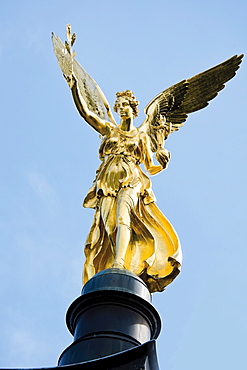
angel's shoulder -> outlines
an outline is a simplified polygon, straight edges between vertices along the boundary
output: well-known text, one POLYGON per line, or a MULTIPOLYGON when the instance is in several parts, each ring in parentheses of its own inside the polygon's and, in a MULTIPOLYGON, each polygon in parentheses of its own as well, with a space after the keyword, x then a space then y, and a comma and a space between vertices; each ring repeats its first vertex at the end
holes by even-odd
POLYGON ((148 138, 149 138, 147 132, 143 129, 139 129, 139 136, 140 140, 145 141, 143 142, 147 142, 148 138))

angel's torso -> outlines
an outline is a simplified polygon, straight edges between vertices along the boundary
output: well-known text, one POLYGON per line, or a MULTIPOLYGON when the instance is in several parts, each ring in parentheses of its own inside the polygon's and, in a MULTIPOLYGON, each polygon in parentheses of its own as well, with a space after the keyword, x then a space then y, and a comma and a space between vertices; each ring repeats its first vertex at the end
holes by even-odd
POLYGON ((127 156, 131 157, 138 163, 142 162, 143 152, 143 144, 139 130, 136 128, 131 131, 124 131, 116 127, 110 131, 110 134, 105 137, 102 141, 102 143, 100 147, 99 152, 100 159, 104 160, 106 156, 107 157, 113 155, 127 156))
POLYGON ((105 136, 101 144, 99 151, 99 155, 102 162, 97 172, 96 180, 98 189, 101 189, 105 195, 116 195, 120 188, 128 186, 129 187, 137 188, 141 193, 151 185, 148 177, 144 174, 139 165, 143 160, 145 148, 142 138, 143 134, 136 128, 131 131, 123 131, 116 127, 110 131, 109 135, 105 136))

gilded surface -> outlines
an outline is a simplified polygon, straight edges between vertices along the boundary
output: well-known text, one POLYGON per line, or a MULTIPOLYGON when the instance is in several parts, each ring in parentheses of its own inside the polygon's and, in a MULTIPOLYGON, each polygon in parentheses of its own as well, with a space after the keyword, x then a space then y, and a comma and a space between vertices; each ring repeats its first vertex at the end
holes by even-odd
POLYGON ((76 38, 75 34, 71 35, 71 27, 67 25, 67 40, 64 45, 59 38, 53 34, 53 41, 54 49, 59 65, 70 88, 76 106, 80 114, 89 125, 101 134, 102 140, 99 151, 101 163, 92 186, 85 198, 83 206, 95 209, 94 219, 86 241, 85 250, 86 261, 84 267, 83 280, 85 284, 95 274, 107 268, 114 267, 126 269, 140 276, 148 285, 150 292, 161 291, 178 275, 181 262, 181 250, 178 237, 173 227, 156 205, 148 175, 157 174, 167 167, 170 159, 170 152, 164 148, 164 143, 169 134, 179 129, 190 113, 205 107, 217 94, 224 87, 224 83, 234 76, 243 56, 235 56, 221 64, 189 79, 182 81, 158 94, 145 108, 146 118, 143 124, 138 128, 133 125, 134 119, 138 114, 138 104, 132 92, 128 90, 117 94, 116 102, 114 108, 120 118, 120 125, 116 124, 105 96, 99 87, 75 59, 75 53, 71 50, 76 38), (156 153, 156 159, 159 164, 155 165, 152 158, 152 152, 156 153), (144 165, 146 173, 141 169, 140 164, 144 165))

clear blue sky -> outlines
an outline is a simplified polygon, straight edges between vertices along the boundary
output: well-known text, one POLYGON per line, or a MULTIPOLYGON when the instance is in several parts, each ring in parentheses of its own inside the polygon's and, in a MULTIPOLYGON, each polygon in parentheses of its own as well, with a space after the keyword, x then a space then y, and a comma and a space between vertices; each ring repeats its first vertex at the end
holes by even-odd
MULTIPOLYGON (((77 37, 75 47, 79 61, 98 83, 112 106, 116 91, 132 89, 141 103, 140 110, 159 92, 184 78, 188 78, 221 62, 236 54, 246 53, 247 32, 246 25, 247 4, 245 0, 127 0, 123 1, 103 0, 35 0, 7 0, 0 3, 1 126, 0 145, 1 180, 0 185, 0 297, 0 367, 36 367, 56 365, 58 355, 73 341, 64 324, 65 312, 72 301, 80 294, 84 244, 93 216, 93 211, 81 208, 81 202, 90 186, 99 163, 98 154, 99 139, 97 134, 79 117, 52 50, 51 31, 65 40, 65 25, 70 22, 77 37)), ((158 205, 177 230, 183 247, 184 261, 181 274, 165 292, 154 294, 153 302, 162 317, 163 328, 158 340, 158 353, 161 370, 198 370, 219 369, 230 370, 244 367, 247 362, 246 349, 247 331, 246 262, 247 258, 246 235, 246 129, 247 65, 245 59, 238 74, 206 109, 191 115, 182 129, 168 138, 166 146, 173 154, 169 168, 152 179, 158 205)), ((140 125, 144 117, 142 112, 135 123, 140 125)))

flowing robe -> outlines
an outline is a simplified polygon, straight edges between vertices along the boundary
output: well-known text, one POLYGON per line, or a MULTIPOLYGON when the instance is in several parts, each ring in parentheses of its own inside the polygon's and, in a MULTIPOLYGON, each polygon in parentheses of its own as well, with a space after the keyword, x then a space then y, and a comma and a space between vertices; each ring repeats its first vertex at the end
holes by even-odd
POLYGON ((116 250, 115 246, 117 229, 116 214, 117 204, 122 193, 129 188, 134 190, 137 197, 134 202, 130 197, 128 205, 130 220, 131 239, 124 260, 124 267, 142 278, 148 286, 150 292, 163 291, 168 284, 172 282, 179 273, 181 258, 181 251, 179 239, 173 227, 155 204, 155 198, 151 188, 151 182, 148 176, 142 171, 140 164, 146 162, 146 157, 150 151, 149 146, 149 138, 147 134, 136 129, 129 131, 123 131, 118 128, 110 129, 103 139, 99 152, 102 163, 97 171, 95 180, 84 201, 83 206, 95 209, 94 220, 87 238, 85 247, 84 284, 88 281, 93 275, 112 266, 116 250), (108 196, 112 197, 111 208, 107 210, 112 226, 111 234, 107 233, 102 214, 102 199, 108 196))

